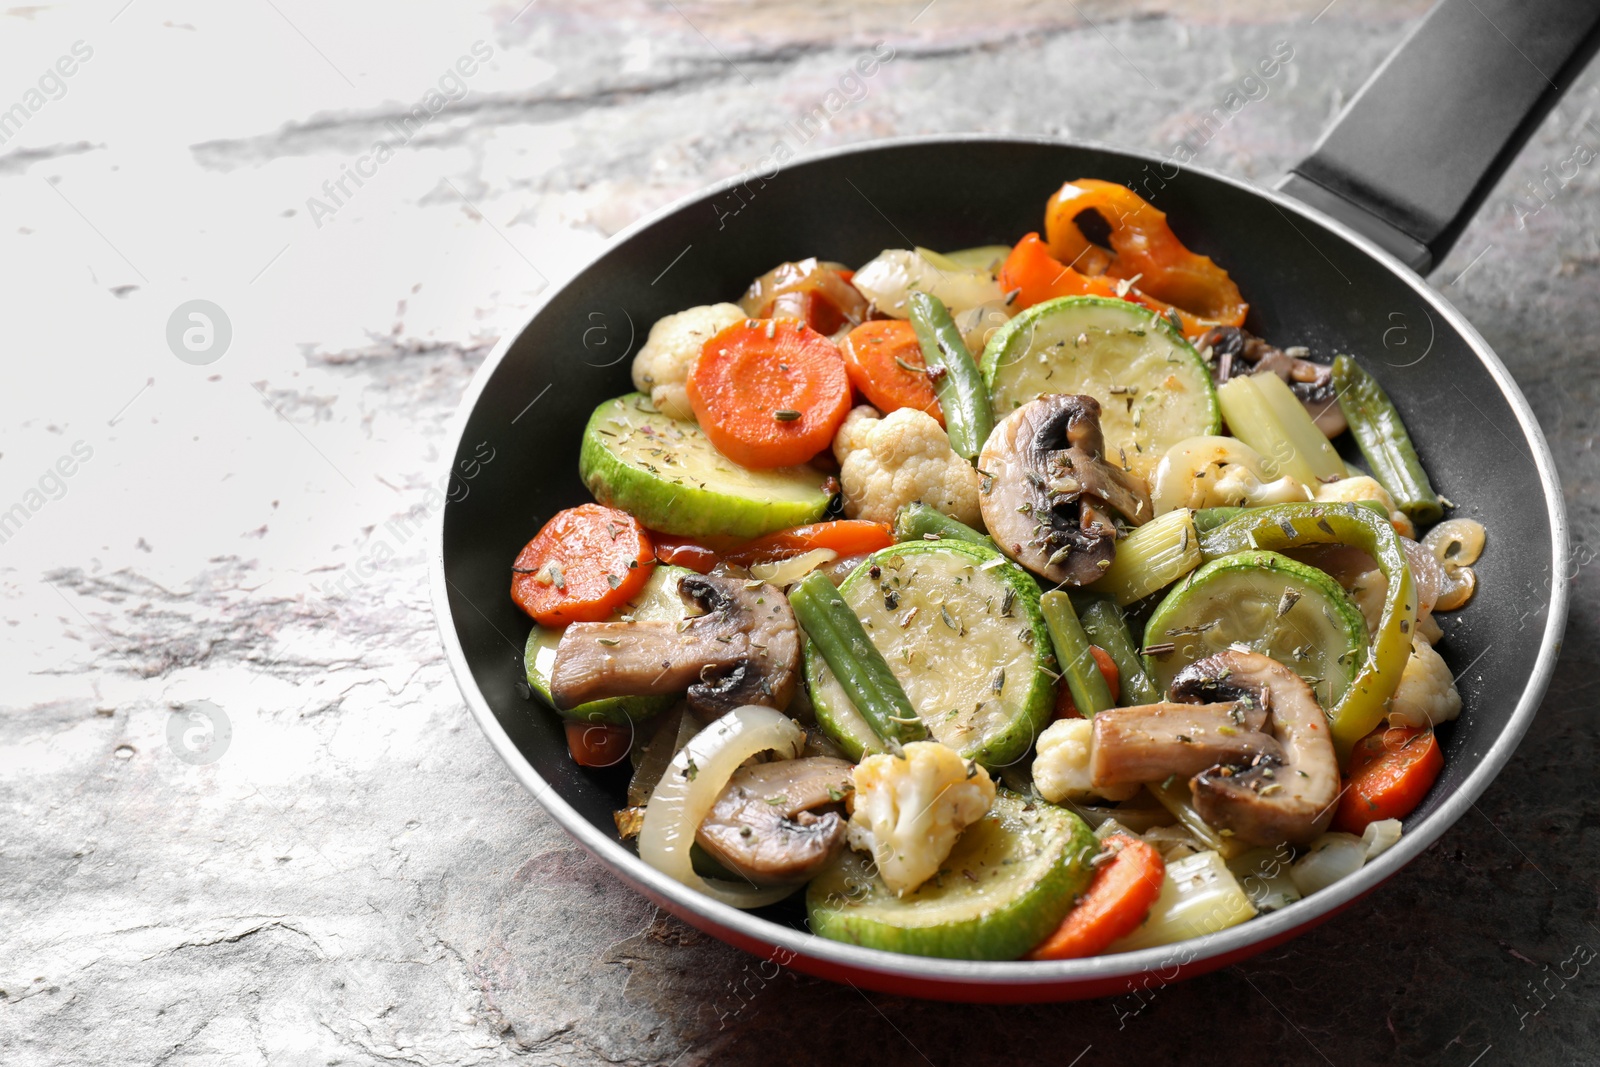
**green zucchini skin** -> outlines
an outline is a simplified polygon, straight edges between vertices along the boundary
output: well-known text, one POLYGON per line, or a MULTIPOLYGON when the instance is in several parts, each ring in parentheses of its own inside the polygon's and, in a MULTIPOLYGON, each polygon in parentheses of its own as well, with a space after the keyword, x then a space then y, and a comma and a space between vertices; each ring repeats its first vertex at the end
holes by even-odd
POLYGON ((1365 660, 1368 635, 1364 617, 1339 584, 1323 571, 1268 550, 1247 550, 1212 559, 1174 586, 1150 617, 1145 630, 1145 662, 1158 689, 1164 693, 1180 669, 1194 661, 1238 643, 1270 656, 1307 678, 1323 708, 1332 709, 1345 694, 1365 660), (1250 629, 1238 628, 1240 612, 1251 620, 1250 629), (1171 651, 1150 652, 1171 645, 1171 651))
MULTIPOLYGON (((996 551, 961 540, 905 542, 879 551, 862 562, 840 586, 839 593, 862 618, 863 625, 932 736, 989 769, 1003 767, 1023 758, 1050 718, 1055 703, 1054 656, 1039 604, 1039 590, 1031 576, 996 551), (967 590, 982 589, 984 594, 945 612, 922 596, 931 577, 917 577, 904 589, 902 572, 960 577, 967 590), (967 623, 977 624, 1004 653, 990 658, 967 623), (918 610, 906 625, 899 625, 914 606, 918 610), (913 653, 911 666, 903 658, 907 647, 913 653), (957 693, 963 702, 951 707, 957 693)), ((804 662, 806 680, 819 725, 853 761, 887 749, 846 695, 813 643, 807 641, 804 662)), ((953 582, 936 594, 947 598, 962 587, 953 582)))
POLYGON ((831 496, 822 488, 827 476, 809 465, 760 471, 742 467, 718 452, 695 422, 672 419, 656 411, 646 395, 634 393, 603 402, 592 415, 583 434, 579 464, 580 477, 598 502, 627 511, 651 530, 687 537, 743 540, 821 519, 831 496))
POLYGON ((1001 791, 986 817, 965 830, 938 876, 898 899, 872 871, 869 859, 848 849, 809 884, 806 897, 810 930, 825 938, 903 954, 959 959, 1002 960, 1017 959, 1052 934, 1093 875, 1089 862, 1099 851, 1099 843, 1083 820, 1064 808, 1001 791))
POLYGON ((983 353, 981 365, 996 422, 1041 393, 1075 393, 1093 396, 1101 405, 1101 424, 1108 457, 1148 479, 1164 453, 1181 439, 1220 432, 1221 416, 1210 371, 1201 357, 1164 316, 1128 302, 1105 297, 1073 296, 1044 301, 1023 311, 991 337, 983 353))

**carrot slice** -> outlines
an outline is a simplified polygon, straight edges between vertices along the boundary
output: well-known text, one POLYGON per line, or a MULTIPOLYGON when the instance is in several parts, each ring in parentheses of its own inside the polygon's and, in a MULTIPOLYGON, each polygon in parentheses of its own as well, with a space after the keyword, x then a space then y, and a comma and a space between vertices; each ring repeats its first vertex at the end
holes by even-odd
POLYGON ((1086 890, 1053 934, 1029 953, 1027 959, 1067 959, 1094 956, 1138 927, 1161 892, 1165 874, 1165 863, 1154 847, 1139 839, 1121 833, 1109 835, 1103 843, 1114 855, 1098 867, 1086 890))
POLYGON ((704 344, 686 383, 691 408, 711 442, 734 462, 753 468, 773 468, 803 463, 827 447, 850 409, 851 391, 843 359, 833 342, 793 319, 747 320, 727 327, 704 344))
POLYGON ((871 404, 886 414, 896 409, 908 407, 923 411, 943 424, 943 416, 935 390, 926 372, 920 343, 911 322, 904 320, 886 319, 866 322, 854 328, 840 345, 850 380, 871 404))
MULTIPOLYGON (((1090 651, 1111 692, 1114 701, 1120 702, 1120 672, 1114 660, 1104 649, 1097 645, 1090 645, 1090 651)), ((1072 696, 1070 688, 1064 677, 1058 683, 1057 701, 1053 718, 1083 718, 1072 696)))
POLYGON ((1361 834, 1369 823, 1392 818, 1402 818, 1416 809, 1433 785, 1444 766, 1442 751, 1431 728, 1381 727, 1357 743, 1351 755, 1347 782, 1333 824, 1335 829, 1361 834))
POLYGON ((657 561, 665 564, 682 567, 704 574, 709 573, 718 561, 718 555, 714 549, 692 539, 648 531, 657 561))
POLYGON ((895 544, 892 527, 888 524, 863 520, 838 520, 794 527, 761 537, 738 547, 723 557, 727 562, 742 566, 791 558, 818 549, 831 549, 841 557, 864 555, 895 544))
POLYGON ((564 724, 570 753, 575 762, 584 767, 608 767, 617 764, 627 756, 631 748, 634 733, 630 727, 568 720, 564 724))
POLYGON ((511 596, 518 605, 542 625, 562 628, 573 621, 604 621, 643 588, 655 564, 654 552, 646 530, 629 513, 597 504, 588 504, 557 513, 524 548, 514 562, 511 596))

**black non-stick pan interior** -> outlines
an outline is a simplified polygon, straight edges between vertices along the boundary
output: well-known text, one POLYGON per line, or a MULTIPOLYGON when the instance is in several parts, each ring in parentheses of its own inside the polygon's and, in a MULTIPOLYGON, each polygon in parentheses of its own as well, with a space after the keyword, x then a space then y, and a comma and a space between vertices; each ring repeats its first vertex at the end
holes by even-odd
POLYGON ((1105 149, 1026 140, 976 139, 905 142, 819 157, 699 199, 633 232, 551 297, 492 373, 464 431, 459 462, 487 441, 495 455, 444 514, 443 552, 454 626, 473 674, 503 727, 533 768, 594 825, 609 835, 625 772, 588 772, 572 764, 558 718, 519 686, 528 621, 508 598, 510 562, 554 512, 590 499, 576 474, 579 437, 588 415, 600 401, 630 390, 630 360, 657 317, 700 304, 736 299, 751 280, 780 262, 814 256, 858 266, 883 249, 920 245, 938 249, 1011 242, 1042 227, 1045 200, 1067 179, 1093 177, 1129 184, 1164 211, 1182 240, 1227 268, 1251 304, 1249 328, 1279 345, 1304 344, 1323 360, 1343 351, 1358 357, 1396 400, 1439 492, 1489 529, 1477 594, 1465 609, 1444 618, 1442 653, 1458 678, 1464 705, 1459 722, 1445 732, 1446 770, 1412 826, 1455 790, 1505 727, 1533 671, 1544 633, 1552 573, 1552 519, 1528 442, 1507 396, 1444 307, 1401 268, 1392 267, 1314 219, 1231 181, 1105 149))

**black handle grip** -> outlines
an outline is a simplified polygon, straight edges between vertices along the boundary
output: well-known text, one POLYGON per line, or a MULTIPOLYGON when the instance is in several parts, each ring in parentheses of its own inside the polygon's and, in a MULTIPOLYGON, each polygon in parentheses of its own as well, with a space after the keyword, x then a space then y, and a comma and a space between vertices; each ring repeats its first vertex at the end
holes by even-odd
POLYGON ((1587 63, 1600 43, 1600 0, 1441 0, 1371 77, 1308 156, 1278 183, 1278 188, 1348 224, 1421 272, 1440 261, 1534 130, 1587 63))

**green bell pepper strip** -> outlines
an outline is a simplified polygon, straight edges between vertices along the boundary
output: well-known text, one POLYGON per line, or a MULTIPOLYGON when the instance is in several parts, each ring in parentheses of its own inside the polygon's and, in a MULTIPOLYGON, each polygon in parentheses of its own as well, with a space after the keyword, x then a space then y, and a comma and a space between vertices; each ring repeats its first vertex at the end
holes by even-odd
POLYGON ((798 622, 841 685, 851 702, 892 752, 899 752, 900 743, 926 739, 927 730, 885 660, 864 630, 858 617, 827 577, 814 570, 791 589, 789 600, 798 622))
POLYGON ((1365 661, 1338 705, 1329 710, 1332 736, 1342 762, 1359 740, 1371 732, 1382 722, 1410 655, 1417 610, 1417 592, 1398 536, 1388 521, 1358 503, 1303 503, 1278 505, 1252 510, 1201 536, 1201 552, 1206 561, 1255 547, 1279 552, 1312 544, 1342 544, 1361 549, 1372 555, 1388 582, 1380 621, 1372 633, 1365 661))

